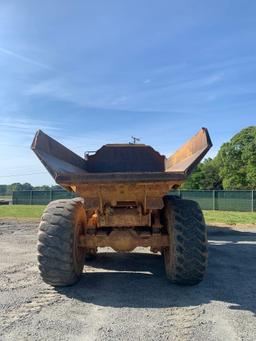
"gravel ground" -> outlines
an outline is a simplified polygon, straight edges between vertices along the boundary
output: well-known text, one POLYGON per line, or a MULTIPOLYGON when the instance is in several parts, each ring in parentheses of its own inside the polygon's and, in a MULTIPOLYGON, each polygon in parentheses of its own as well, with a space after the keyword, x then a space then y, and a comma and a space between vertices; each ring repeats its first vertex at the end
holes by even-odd
POLYGON ((165 278, 161 256, 150 254, 142 248, 131 254, 118 254, 106 249, 98 255, 97 260, 87 264, 81 280, 76 286, 57 290, 43 283, 38 275, 36 261, 37 222, 20 222, 8 220, 0 220, 0 340, 136 340, 256 340, 256 229, 247 227, 243 229, 209 228, 209 264, 207 276, 201 284, 193 287, 180 287, 170 284, 165 278))

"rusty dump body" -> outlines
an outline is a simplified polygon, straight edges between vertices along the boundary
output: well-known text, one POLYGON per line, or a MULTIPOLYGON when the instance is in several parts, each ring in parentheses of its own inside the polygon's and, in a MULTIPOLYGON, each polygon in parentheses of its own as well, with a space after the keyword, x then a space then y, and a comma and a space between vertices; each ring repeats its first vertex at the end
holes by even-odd
POLYGON ((171 190, 179 187, 205 155, 212 145, 207 129, 203 128, 168 159, 156 151, 152 147, 142 144, 108 144, 103 146, 94 154, 89 156, 85 159, 77 155, 41 131, 37 131, 32 145, 32 149, 58 184, 68 190, 76 193, 84 199, 84 205, 86 213, 86 220, 85 224, 86 234, 80 237, 80 245, 89 250, 94 250, 98 247, 110 246, 116 251, 131 251, 137 246, 150 246, 152 250, 158 251, 168 244, 167 236, 161 232, 162 225, 160 213, 163 206, 163 197, 171 190))

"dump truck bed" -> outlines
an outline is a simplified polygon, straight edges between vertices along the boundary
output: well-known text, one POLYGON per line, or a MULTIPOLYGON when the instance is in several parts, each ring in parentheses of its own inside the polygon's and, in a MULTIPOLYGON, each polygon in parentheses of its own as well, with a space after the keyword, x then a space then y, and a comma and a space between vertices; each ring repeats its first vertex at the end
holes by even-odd
POLYGON ((120 144, 106 145, 101 148, 93 155, 89 155, 87 160, 80 157, 44 133, 40 129, 37 133, 32 144, 32 149, 53 177, 57 183, 65 185, 88 183, 129 182, 149 182, 176 181, 183 182, 204 156, 212 145, 207 129, 202 128, 193 138, 181 147, 178 151, 168 158, 160 154, 151 147, 146 145, 120 144))
POLYGON ((80 157, 58 142, 39 130, 36 134, 32 145, 32 149, 58 184, 84 198, 85 205, 89 209, 99 209, 103 212, 103 208, 109 205, 117 205, 117 203, 127 202, 136 203, 137 206, 142 205, 144 210, 153 209, 159 209, 163 207, 163 196, 171 190, 179 187, 208 151, 212 144, 207 129, 203 128, 178 150, 174 154, 167 158, 159 153, 149 146, 141 144, 123 144, 105 145, 92 155, 86 155, 86 158, 80 157))

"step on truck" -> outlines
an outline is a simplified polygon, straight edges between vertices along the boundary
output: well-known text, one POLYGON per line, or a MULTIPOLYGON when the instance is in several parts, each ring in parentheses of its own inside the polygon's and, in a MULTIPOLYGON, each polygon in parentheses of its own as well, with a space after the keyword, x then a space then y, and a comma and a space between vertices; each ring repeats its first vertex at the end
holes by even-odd
POLYGON ((104 247, 109 247, 118 252, 131 252, 137 247, 149 247, 152 252, 162 254, 167 278, 174 283, 184 285, 193 285, 202 281, 207 265, 207 231, 202 211, 195 201, 181 199, 169 193, 179 188, 196 166, 200 162, 212 145, 207 129, 203 128, 171 156, 167 158, 159 153, 150 146, 142 144, 106 144, 93 154, 88 153, 82 158, 40 130, 36 133, 31 148, 57 183, 70 192, 76 193, 77 197, 73 199, 63 199, 50 202, 43 214, 39 225, 38 254, 39 271, 44 281, 52 286, 65 286, 74 284, 79 280, 84 268, 85 260, 96 256, 97 250, 104 247))

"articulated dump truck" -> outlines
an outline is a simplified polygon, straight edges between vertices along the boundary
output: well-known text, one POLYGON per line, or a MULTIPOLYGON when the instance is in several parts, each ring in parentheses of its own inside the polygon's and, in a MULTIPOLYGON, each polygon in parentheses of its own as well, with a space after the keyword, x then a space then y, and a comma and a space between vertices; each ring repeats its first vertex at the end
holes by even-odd
POLYGON ((39 270, 44 282, 54 286, 65 286, 74 284, 80 279, 87 258, 95 257, 99 247, 109 247, 118 252, 129 252, 138 247, 149 247, 151 252, 162 254, 167 278, 174 283, 184 285, 194 285, 202 280, 207 266, 207 231, 202 211, 196 202, 182 199, 169 193, 181 185, 208 151, 212 145, 207 129, 203 128, 171 156, 167 158, 156 151, 150 146, 142 144, 106 144, 93 154, 87 154, 84 159, 39 130, 36 134, 31 148, 58 184, 67 190, 76 193, 79 197, 73 199, 52 201, 44 211, 39 227, 38 254, 39 270))

